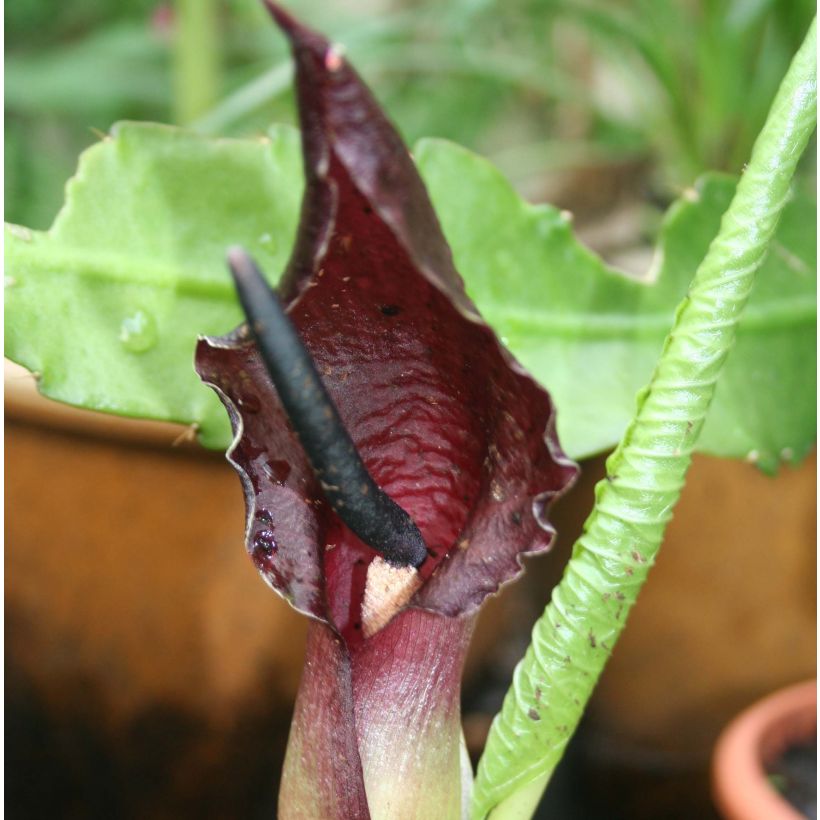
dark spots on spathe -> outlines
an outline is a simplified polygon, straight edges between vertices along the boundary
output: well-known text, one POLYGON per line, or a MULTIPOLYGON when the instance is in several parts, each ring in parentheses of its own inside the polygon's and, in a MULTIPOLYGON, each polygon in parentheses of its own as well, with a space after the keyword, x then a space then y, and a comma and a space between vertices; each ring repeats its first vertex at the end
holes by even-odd
POLYGON ((516 526, 520 526, 522 522, 523 518, 521 511, 514 511, 511 516, 511 520, 512 524, 516 526))
POLYGON ((261 530, 254 535, 253 544, 253 551, 269 558, 276 550, 277 546, 273 532, 269 530, 261 530))
POLYGON ((392 304, 380 305, 380 311, 386 316, 390 317, 398 315, 401 311, 401 307, 392 304))
POLYGON ((528 711, 528 716, 531 720, 536 721, 540 721, 541 717, 539 712, 534 708, 530 708, 528 711))

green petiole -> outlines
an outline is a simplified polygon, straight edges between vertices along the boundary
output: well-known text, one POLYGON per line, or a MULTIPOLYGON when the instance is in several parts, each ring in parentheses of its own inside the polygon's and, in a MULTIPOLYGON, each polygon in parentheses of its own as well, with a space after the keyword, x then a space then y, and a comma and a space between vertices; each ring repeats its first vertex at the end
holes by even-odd
POLYGON ((607 465, 607 478, 596 487, 596 504, 575 547, 565 574, 533 631, 532 643, 516 669, 513 683, 493 724, 479 767, 473 795, 472 817, 499 820, 531 816, 575 728, 653 562, 676 503, 720 372, 734 341, 736 327, 788 197, 794 171, 816 123, 816 24, 815 20, 782 83, 720 229, 678 310, 650 384, 639 394, 636 414, 607 465))

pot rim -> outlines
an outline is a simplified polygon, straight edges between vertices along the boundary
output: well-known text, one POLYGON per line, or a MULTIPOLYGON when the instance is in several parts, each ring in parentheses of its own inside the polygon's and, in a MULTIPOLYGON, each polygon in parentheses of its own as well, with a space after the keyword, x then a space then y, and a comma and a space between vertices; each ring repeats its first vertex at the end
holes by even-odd
POLYGON ((137 444, 178 448, 184 451, 207 452, 198 444, 194 428, 180 424, 125 417, 80 408, 44 397, 37 390, 35 375, 19 365, 4 358, 4 398, 5 412, 8 418, 40 425, 49 429, 65 431, 137 444))
POLYGON ((778 758, 793 742, 807 739, 817 733, 817 680, 811 680, 784 688, 762 699, 739 714, 723 731, 717 741, 712 760, 712 789, 715 802, 722 816, 728 820, 805 820, 804 816, 795 809, 769 785, 765 766, 778 758))

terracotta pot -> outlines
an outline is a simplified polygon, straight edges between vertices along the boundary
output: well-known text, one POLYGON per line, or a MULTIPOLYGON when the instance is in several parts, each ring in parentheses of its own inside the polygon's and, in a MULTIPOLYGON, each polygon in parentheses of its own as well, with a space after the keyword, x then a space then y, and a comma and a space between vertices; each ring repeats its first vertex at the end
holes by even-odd
POLYGON ((133 816, 178 817, 248 816, 261 805, 275 806, 276 782, 301 667, 304 621, 260 581, 243 548, 243 502, 239 481, 221 455, 172 445, 181 432, 169 425, 146 425, 73 410, 26 395, 31 379, 8 382, 6 437, 6 677, 8 802, 17 817, 133 816))
MULTIPOLYGON (((274 816, 278 781, 296 689, 301 675, 306 621, 262 582, 243 548, 244 510, 240 481, 221 453, 208 453, 185 441, 185 428, 123 419, 71 409, 37 397, 31 377, 12 367, 6 379, 6 675, 8 803, 16 817, 144 816, 184 818, 274 816)), ((503 599, 493 602, 477 633, 469 669, 495 643, 511 612, 503 599)))
MULTIPOLYGON (((87 816, 91 803, 111 817, 122 804, 145 816, 246 816, 274 802, 293 696, 300 676, 305 623, 261 582, 242 548, 242 495, 238 479, 220 454, 172 444, 185 430, 69 410, 33 396, 31 378, 14 375, 7 384, 6 517, 7 714, 14 715, 7 749, 12 752, 12 796, 38 810, 16 816, 87 816)), ((812 460, 771 480, 745 464, 698 457, 655 568, 598 688, 581 735, 587 738, 584 773, 614 771, 618 804, 630 818, 672 816, 667 809, 698 798, 708 806, 707 760, 719 728, 749 700, 788 681, 811 674, 815 664, 815 467, 812 460), (665 788, 652 813, 641 815, 632 797, 650 793, 647 771, 665 788)), ((479 754, 490 718, 500 705, 513 666, 528 643, 531 624, 547 600, 592 502, 593 483, 603 474, 602 459, 587 463, 579 485, 554 511, 560 537, 553 554, 530 563, 530 573, 484 609, 471 656, 465 715, 472 752, 479 754)))
POLYGON ((811 742, 816 736, 817 722, 817 682, 813 680, 778 691, 753 705, 736 717, 722 733, 716 746, 712 764, 713 786, 715 802, 725 820, 800 820, 805 817, 773 788, 769 781, 767 771, 792 745, 811 742))

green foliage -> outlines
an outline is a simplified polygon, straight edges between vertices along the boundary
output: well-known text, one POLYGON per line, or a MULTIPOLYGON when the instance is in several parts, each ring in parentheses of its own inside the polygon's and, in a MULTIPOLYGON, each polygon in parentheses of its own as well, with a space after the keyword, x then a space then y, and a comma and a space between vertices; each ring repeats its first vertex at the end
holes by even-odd
POLYGON ((11 51, 6 55, 5 79, 6 135, 9 147, 5 157, 5 219, 40 228, 50 225, 62 201, 64 184, 76 167, 78 153, 96 141, 93 129, 106 132, 114 120, 128 118, 168 119, 171 103, 169 88, 167 47, 146 25, 123 21, 94 30, 76 43, 58 44, 42 52, 11 51))
MULTIPOLYGON (((389 0, 379 12, 316 0, 293 0, 292 11, 343 43, 409 143, 428 135, 450 139, 490 157, 529 195, 541 200, 579 169, 616 169, 652 156, 650 183, 662 200, 709 168, 738 172, 778 81, 811 16, 813 5, 809 0, 676 0, 660 3, 644 0, 523 0, 513 3, 423 0, 412 4, 389 0)), ((27 0, 8 4, 6 11, 6 122, 14 145, 6 154, 6 220, 44 229, 53 221, 79 152, 93 143, 91 128, 106 132, 117 119, 185 122, 217 95, 220 100, 194 123, 197 130, 217 136, 263 134, 270 122, 292 121, 289 57, 258 0, 220 0, 217 44, 212 43, 215 25, 201 27, 184 12, 175 22, 173 12, 211 4, 153 3, 148 0, 67 0, 61 3, 27 0)))
MULTIPOLYGON (((767 472, 774 472, 780 460, 797 464, 810 450, 816 438, 816 230, 806 228, 817 224, 817 201, 793 189, 780 219, 776 235, 756 276, 755 285, 738 328, 735 344, 722 372, 697 449, 714 455, 745 457, 767 472)), ((682 285, 706 254, 707 241, 718 234, 719 218, 729 207, 735 185, 725 178, 713 178, 698 186, 701 208, 685 198, 670 209, 663 228, 659 250, 660 274, 682 285)))
POLYGON ((241 314, 223 261, 227 245, 243 243, 268 271, 281 271, 286 261, 298 217, 301 185, 298 135, 290 129, 274 130, 270 139, 208 141, 170 127, 123 123, 111 137, 85 153, 67 192, 67 205, 45 234, 11 226, 6 235, 6 354, 38 374, 39 389, 47 396, 72 404, 113 413, 199 424, 204 445, 223 449, 230 438, 225 412, 214 395, 201 384, 193 369, 193 352, 197 334, 224 334, 240 322, 241 314))
POLYGON ((77 34, 108 22, 131 18, 141 15, 147 17, 157 5, 154 0, 70 0, 54 3, 49 0, 23 0, 11 3, 4 10, 4 21, 9 39, 6 46, 19 50, 50 49, 58 41, 77 36, 77 34))
MULTIPOLYGON (((246 245, 272 277, 282 271, 293 235, 302 185, 297 134, 289 128, 274 129, 270 139, 217 141, 163 126, 120 124, 112 136, 86 152, 68 189, 66 206, 47 233, 12 228, 7 236, 7 354, 39 374, 40 390, 54 399, 110 412, 198 424, 207 446, 225 447, 230 439, 227 421, 215 399, 193 374, 191 359, 196 335, 227 333, 241 318, 224 264, 224 249, 231 244, 246 245), (152 337, 150 345, 132 340, 142 332, 152 337)), ((528 206, 487 161, 446 142, 424 141, 415 154, 471 296, 511 350, 551 390, 559 409, 559 436, 570 455, 582 457, 614 446, 632 413, 635 392, 648 379, 676 304, 685 292, 690 275, 714 235, 735 184, 726 177, 709 177, 670 211, 662 230, 653 285, 644 284, 612 270, 575 240, 566 217, 550 206, 528 206)), ((781 452, 797 460, 814 439, 814 235, 801 229, 814 212, 807 198, 795 197, 786 210, 775 251, 769 258, 707 428, 706 449, 719 454, 745 457, 754 450, 761 465, 773 469, 781 452)))
MULTIPOLYGON (((528 206, 489 163, 469 152, 447 144, 426 141, 417 146, 416 156, 455 256, 456 263, 482 313, 523 364, 550 390, 558 406, 558 433, 563 445, 576 459, 614 446, 633 414, 635 393, 648 381, 675 310, 719 226, 734 191, 736 181, 723 175, 707 175, 671 209, 662 224, 655 261, 647 281, 638 281, 613 270, 575 241, 567 218, 551 206, 528 206)), ((808 197, 796 194, 785 210, 777 241, 759 274, 760 283, 742 323, 737 344, 722 378, 699 448, 717 455, 750 458, 769 471, 775 469, 779 459, 799 460, 814 442, 816 422, 816 346, 815 341, 816 235, 804 227, 816 222, 816 205, 808 197)))
POLYGON ((752 142, 760 130, 780 80, 816 9, 810 0, 701 0, 697 2, 656 2, 652 0, 539 0, 533 5, 593 40, 593 51, 607 66, 603 69, 626 84, 635 103, 630 113, 619 112, 602 100, 598 103, 607 119, 628 120, 662 156, 661 170, 672 183, 683 184, 707 169, 737 171, 750 152, 752 142))
POLYGON ((477 772, 471 816, 479 820, 489 815, 496 820, 530 816, 581 715, 656 555, 679 495, 722 368, 728 356, 756 274, 774 238, 797 163, 816 125, 816 29, 814 23, 783 82, 720 228, 675 315, 675 319, 648 387, 639 395, 637 410, 619 446, 607 462, 607 477, 596 488, 596 503, 550 603, 534 628, 531 646, 515 671, 512 686, 494 722, 477 772))
POLYGON ((41 112, 75 118, 85 118, 87 125, 106 131, 111 124, 109 117, 167 110, 170 100, 167 78, 167 52, 163 43, 145 26, 124 22, 110 26, 95 32, 80 43, 54 47, 47 53, 25 53, 9 56, 5 66, 5 106, 18 115, 35 115, 41 112), (101 72, 106 74, 103 82, 100 77, 101 72))

